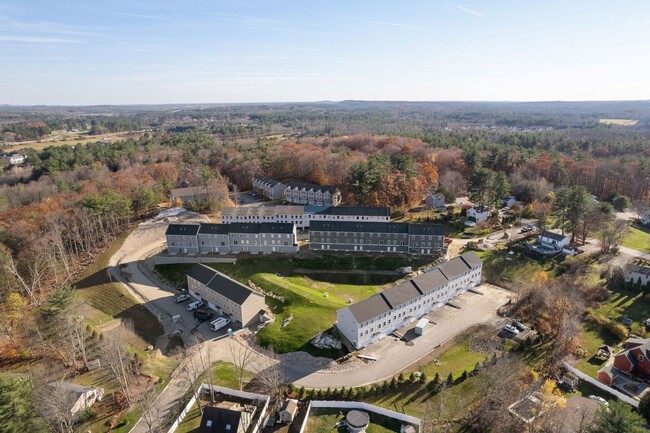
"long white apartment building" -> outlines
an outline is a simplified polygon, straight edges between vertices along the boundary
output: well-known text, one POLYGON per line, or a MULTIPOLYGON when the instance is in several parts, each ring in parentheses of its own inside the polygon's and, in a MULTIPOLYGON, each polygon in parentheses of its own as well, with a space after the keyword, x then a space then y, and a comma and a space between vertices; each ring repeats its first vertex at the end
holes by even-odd
POLYGON ((364 300, 337 311, 337 321, 336 326, 355 348, 360 349, 390 334, 396 330, 420 318, 429 312, 443 305, 453 298, 481 283, 482 261, 475 253, 469 252, 441 264, 420 275, 387 289, 364 300))

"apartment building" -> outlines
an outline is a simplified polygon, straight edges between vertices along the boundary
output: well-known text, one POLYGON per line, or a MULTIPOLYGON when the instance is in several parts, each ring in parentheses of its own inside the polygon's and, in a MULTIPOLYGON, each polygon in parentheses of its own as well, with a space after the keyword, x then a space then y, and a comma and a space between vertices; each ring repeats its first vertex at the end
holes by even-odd
POLYGON ((207 187, 203 186, 195 186, 193 187, 177 188, 170 190, 171 203, 176 206, 182 206, 189 203, 197 203, 205 201, 209 199, 209 193, 207 187))
POLYGON ((311 221, 338 221, 361 222, 390 222, 390 208, 386 207, 354 206, 333 206, 311 215, 311 221))
POLYGON ((342 198, 340 190, 336 187, 332 186, 323 186, 307 183, 298 182, 288 183, 284 191, 284 197, 287 202, 291 203, 312 205, 319 206, 338 206, 341 202, 342 198))
POLYGON ((284 193, 286 185, 274 179, 263 176, 255 176, 252 180, 252 189, 258 194, 266 197, 272 200, 282 199, 284 197, 284 193))
POLYGON ((349 252, 358 251, 372 252, 405 253, 424 255, 436 255, 444 252, 444 226, 436 224, 417 224, 382 222, 317 221, 310 221, 310 240, 309 249, 314 250, 343 251, 349 252))
POLYGON ((262 294, 254 291, 242 284, 219 272, 203 264, 196 264, 186 273, 189 294, 196 299, 202 301, 209 307, 221 315, 228 316, 232 322, 244 328, 260 321, 266 309, 265 298, 262 294))
POLYGON ((240 223, 224 224, 202 223, 200 224, 170 224, 166 232, 167 244, 167 249, 170 254, 176 254, 180 253, 187 254, 236 254, 240 252, 247 252, 255 254, 262 253, 266 254, 275 252, 288 253, 294 253, 298 252, 296 225, 291 223, 240 223))
POLYGON ((304 206, 299 206, 290 205, 286 206, 265 206, 243 207, 230 207, 222 209, 221 218, 221 222, 225 224, 238 223, 294 223, 299 230, 308 226, 308 220, 305 213, 304 206))
POLYGON ((336 327, 356 349, 360 349, 386 336, 448 302, 451 299, 481 283, 482 262, 475 253, 469 252, 441 264, 420 275, 396 285, 355 304, 338 310, 336 327))

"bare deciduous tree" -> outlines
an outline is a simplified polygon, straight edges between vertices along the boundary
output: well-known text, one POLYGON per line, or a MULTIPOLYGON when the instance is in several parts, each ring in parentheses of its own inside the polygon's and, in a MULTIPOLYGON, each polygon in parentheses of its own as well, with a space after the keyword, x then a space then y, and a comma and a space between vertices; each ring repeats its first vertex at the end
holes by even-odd
POLYGON ((128 405, 132 404, 131 384, 133 379, 130 367, 132 359, 130 354, 125 349, 118 333, 106 336, 98 347, 100 351, 104 366, 108 368, 112 376, 118 385, 124 396, 128 405))
POLYGON ((64 380, 52 382, 48 384, 43 377, 43 383, 38 384, 41 391, 38 394, 38 398, 45 417, 53 430, 59 433, 73 433, 75 424, 80 415, 78 411, 71 411, 77 400, 78 396, 67 388, 64 380))
POLYGON ((240 341, 239 337, 235 336, 229 339, 228 346, 232 357, 232 361, 235 366, 236 374, 240 391, 243 390, 245 372, 247 371, 247 367, 252 359, 253 353, 249 346, 246 342, 240 341))

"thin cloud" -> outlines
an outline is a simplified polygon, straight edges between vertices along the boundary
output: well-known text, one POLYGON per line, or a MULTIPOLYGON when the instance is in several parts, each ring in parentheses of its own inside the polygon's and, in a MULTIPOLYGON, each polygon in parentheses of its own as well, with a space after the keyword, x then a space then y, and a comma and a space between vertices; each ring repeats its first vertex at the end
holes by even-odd
POLYGON ((478 12, 467 8, 450 2, 445 2, 448 4, 460 10, 473 15, 481 17, 483 16, 482 14, 478 12))
POLYGON ((152 20, 167 21, 174 21, 174 20, 170 18, 157 15, 140 14, 121 12, 106 12, 104 13, 115 15, 125 16, 130 17, 148 19, 152 20))
POLYGON ((82 27, 69 26, 64 24, 48 21, 41 21, 29 22, 13 21, 8 23, 14 27, 23 30, 39 33, 59 34, 77 36, 106 36, 93 31, 88 31, 82 27))
POLYGON ((236 22, 240 24, 253 25, 282 25, 286 24, 283 21, 272 19, 253 16, 247 15, 228 13, 212 13, 211 15, 217 19, 224 21, 236 22))
POLYGON ((513 61, 509 59, 508 59, 489 56, 474 54, 458 53, 448 53, 455 56, 473 58, 481 60, 486 60, 498 62, 503 63, 510 63, 513 61))
POLYGON ((527 39, 529 39, 531 36, 527 34, 523 33, 519 33, 519 35, 527 39))
POLYGON ((54 38, 45 37, 27 36, 20 36, 4 35, 0 35, 0 42, 15 42, 24 43, 47 44, 65 43, 74 44, 80 44, 85 42, 77 40, 54 38))
POLYGON ((428 29, 430 29, 430 27, 408 24, 401 23, 387 22, 382 21, 366 20, 362 20, 363 23, 378 25, 397 27, 406 28, 428 29))

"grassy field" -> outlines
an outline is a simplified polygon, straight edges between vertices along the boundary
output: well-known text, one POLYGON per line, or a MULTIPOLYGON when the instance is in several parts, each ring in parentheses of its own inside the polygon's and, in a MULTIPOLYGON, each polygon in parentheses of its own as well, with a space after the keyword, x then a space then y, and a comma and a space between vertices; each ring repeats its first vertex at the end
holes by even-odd
MULTIPOLYGON (((336 319, 336 310, 347 305, 347 301, 351 299, 355 302, 366 298, 377 292, 379 288, 376 284, 357 284, 357 276, 344 274, 333 275, 323 274, 296 275, 294 269, 395 269, 400 266, 414 263, 400 258, 345 257, 325 256, 321 258, 289 259, 285 257, 272 257, 241 259, 235 264, 212 264, 214 268, 236 279, 246 285, 251 281, 265 290, 284 297, 285 303, 267 297, 267 302, 277 319, 258 333, 258 342, 266 347, 271 347, 279 353, 303 350, 315 355, 333 357, 339 355, 337 351, 316 349, 309 342, 314 336, 330 328, 336 319), (285 328, 281 328, 283 321, 292 315, 292 320, 285 328), (334 276, 341 281, 335 283, 324 280, 334 276), (351 283, 344 283, 348 279, 352 279, 351 283)), ((184 284, 184 275, 189 266, 173 265, 156 267, 157 271, 170 281, 180 287, 184 284)))
MULTIPOLYGON (((237 383, 235 365, 228 362, 218 362, 213 364, 213 384, 234 389, 239 389, 238 382, 237 383)), ((195 403, 181 423, 175 433, 188 433, 197 431, 201 420, 201 415, 195 403)), ((254 375, 247 371, 244 375, 244 389, 250 382, 254 375)), ((201 383, 206 383, 205 373, 197 382, 196 387, 201 383)))
MULTIPOLYGON (((336 424, 344 418, 341 410, 333 408, 313 408, 310 412, 305 433, 331 433, 336 432, 343 433, 348 431, 347 428, 337 428, 336 424)), ((368 412, 370 417, 370 423, 366 430, 369 433, 379 433, 400 432, 401 423, 397 420, 370 412, 368 412)))
POLYGON ((637 124, 637 120, 631 119, 599 119, 599 123, 602 124, 610 125, 629 126, 633 126, 637 124))
POLYGON ((65 133, 61 131, 55 131, 43 141, 37 142, 24 143, 13 145, 8 142, 5 146, 6 152, 18 151, 24 149, 33 149, 39 151, 51 146, 71 145, 92 143, 103 140, 113 142, 123 140, 129 138, 137 138, 142 134, 130 134, 126 132, 116 133, 112 133, 89 136, 87 132, 73 133, 65 133))
POLYGON ((636 225, 628 228, 628 232, 623 242, 623 246, 647 253, 650 253, 650 228, 641 227, 640 225, 636 225))
POLYGON ((483 260, 483 274, 486 279, 497 284, 504 282, 519 282, 523 283, 538 278, 542 278, 546 277, 551 278, 557 274, 557 261, 553 259, 543 262, 532 258, 522 253, 516 252, 513 254, 508 254, 508 249, 502 248, 498 248, 493 250, 476 252, 479 257, 483 260))

